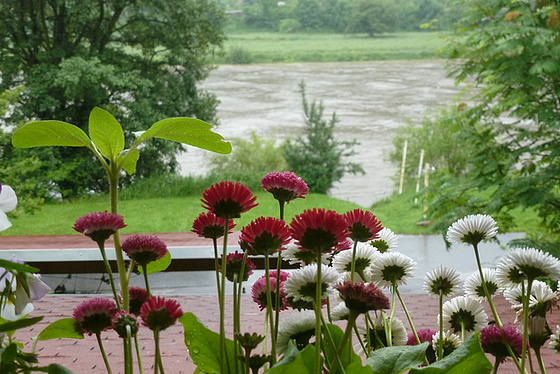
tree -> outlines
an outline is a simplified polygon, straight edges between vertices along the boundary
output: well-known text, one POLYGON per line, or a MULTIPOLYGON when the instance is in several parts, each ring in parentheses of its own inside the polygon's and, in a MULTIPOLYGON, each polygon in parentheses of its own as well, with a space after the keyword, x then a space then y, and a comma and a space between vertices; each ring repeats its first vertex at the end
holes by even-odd
POLYGON ((434 216, 448 216, 455 209, 464 211, 465 205, 472 211, 503 214, 516 207, 535 210, 540 218, 544 229, 542 238, 558 243, 560 239, 560 119, 560 29, 559 5, 554 1, 542 0, 534 2, 508 0, 457 1, 455 5, 466 10, 466 17, 461 19, 449 41, 447 54, 451 59, 452 72, 458 81, 468 81, 476 87, 473 105, 462 113, 469 119, 462 130, 465 146, 472 147, 474 154, 472 161, 473 172, 467 183, 448 185, 437 194, 434 216), (482 197, 480 191, 488 192, 489 198, 482 197))
MULTIPOLYGON (((0 59, 1 75, 0 92, 21 85, 25 88, 4 124, 9 128, 31 120, 57 119, 85 127, 91 111, 96 105, 107 109, 123 122, 128 144, 134 137, 133 132, 145 130, 152 123, 167 117, 185 116, 196 117, 209 122, 215 122, 217 100, 214 96, 197 89, 197 83, 206 78, 209 70, 208 57, 220 47, 224 38, 222 29, 225 14, 212 0, 86 0, 78 2, 67 0, 42 1, 38 0, 17 1, 13 0, 0 3, 0 59)), ((86 192, 102 190, 106 184, 100 166, 90 172, 91 156, 81 149, 56 148, 29 151, 26 155, 37 157, 46 163, 48 171, 43 177, 53 182, 54 191, 66 197, 86 192)), ((176 171, 175 153, 181 149, 180 144, 158 141, 144 147, 137 178, 155 173, 176 171)), ((9 163, 14 152, 8 149, 3 152, 3 163, 9 163)))
POLYGON ((371 37, 380 34, 395 31, 398 27, 397 7, 393 1, 389 0, 357 0, 351 4, 350 13, 348 23, 348 32, 355 33, 366 33, 371 37))
POLYGON ((340 141, 335 139, 334 129, 339 120, 335 112, 328 121, 323 119, 324 107, 322 103, 313 101, 310 106, 307 100, 303 81, 300 85, 305 124, 303 137, 286 139, 283 149, 283 154, 288 164, 289 169, 305 180, 311 192, 326 194, 336 181, 340 181, 346 173, 356 174, 365 172, 359 164, 347 162, 346 158, 355 154, 353 147, 358 143, 354 141, 340 141))

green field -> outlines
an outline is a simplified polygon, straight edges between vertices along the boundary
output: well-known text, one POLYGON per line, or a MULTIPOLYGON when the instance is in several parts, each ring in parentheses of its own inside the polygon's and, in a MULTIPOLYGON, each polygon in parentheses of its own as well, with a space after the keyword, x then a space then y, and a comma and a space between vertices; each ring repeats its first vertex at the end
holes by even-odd
POLYGON ((215 58, 212 62, 217 64, 232 63, 271 63, 357 61, 414 59, 432 59, 438 57, 436 51, 444 46, 443 34, 431 32, 407 32, 387 34, 372 38, 364 34, 335 34, 323 33, 313 34, 309 33, 291 34, 249 31, 245 32, 236 31, 228 33, 224 48, 225 55, 215 58))

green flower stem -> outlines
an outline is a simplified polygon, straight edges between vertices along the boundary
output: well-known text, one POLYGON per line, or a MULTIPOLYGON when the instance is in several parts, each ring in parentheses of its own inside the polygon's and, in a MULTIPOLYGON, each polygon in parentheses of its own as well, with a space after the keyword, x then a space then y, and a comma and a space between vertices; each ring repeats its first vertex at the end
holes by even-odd
POLYGON ((112 374, 112 373, 107 357, 106 353, 103 346, 100 333, 95 333, 97 340, 101 353, 106 369, 108 374, 112 374))
POLYGON ((225 218, 224 236, 222 253, 221 268, 220 292, 219 295, 220 319, 220 363, 221 373, 226 373, 225 367, 227 361, 228 367, 228 373, 229 371, 229 362, 227 358, 225 328, 225 291, 226 269, 227 246, 227 242, 229 229, 229 218, 225 218))
POLYGON ((267 343, 268 325, 268 321, 269 317, 268 314, 268 310, 266 310, 265 313, 264 323, 263 330, 263 334, 265 338, 262 343, 263 350, 263 354, 265 354, 266 356, 267 350, 267 343))
POLYGON ((317 254, 317 275, 316 284, 315 311, 316 320, 315 333, 315 373, 322 374, 321 353, 321 337, 322 335, 321 330, 321 326, 322 286, 322 281, 321 283, 322 275, 322 270, 321 263, 322 251, 318 249, 317 254))
POLYGON ((107 258, 104 243, 104 241, 99 241, 98 244, 107 273, 108 274, 109 280, 114 298, 116 303, 119 310, 122 310, 121 304, 119 299, 117 290, 115 284, 112 270, 109 262, 107 258))
POLYGON ((387 346, 392 346, 392 321, 394 316, 396 303, 396 286, 394 283, 391 289, 392 295, 391 310, 388 323, 387 324, 385 319, 384 318, 384 322, 385 330, 386 334, 387 346))
POLYGON ((138 336, 134 334, 134 338, 136 353, 138 361, 138 365, 139 373, 142 374, 143 374, 143 366, 141 357, 141 353, 139 343, 138 336))
MULTIPOLYGON (((119 232, 117 231, 113 236, 115 248, 115 252, 120 283, 123 302, 123 310, 129 311, 129 301, 128 280, 126 276, 126 271, 124 257, 122 252, 119 232)), ((109 173, 110 194, 111 204, 111 213, 118 214, 118 188, 119 170, 113 170, 113 167, 109 173)))
POLYGON ((154 374, 158 374, 158 371, 161 367, 161 374, 164 374, 162 362, 161 355, 159 340, 159 329, 156 328, 156 330, 154 330, 155 353, 154 374))
POLYGON ((150 297, 152 296, 149 285, 148 273, 148 269, 147 264, 142 264, 143 275, 145 283, 146 289, 149 298, 150 297))
POLYGON ((464 322, 461 321, 460 323, 461 327, 461 340, 463 344, 465 340, 465 327, 464 322))
POLYGON ((535 373, 533 363, 532 356, 530 350, 530 348, 527 353, 527 355, 529 366, 530 373, 535 373))
MULTIPOLYGON (((275 315, 275 329, 272 335, 276 341, 277 340, 279 324, 280 302, 281 301, 280 288, 281 285, 279 280, 280 278, 280 274, 282 267, 282 254, 280 250, 277 253, 276 279, 277 278, 275 294, 276 301, 275 306, 276 304, 275 315)), ((285 203, 283 200, 279 200, 279 216, 280 220, 284 220, 285 207, 285 203)))
MULTIPOLYGON (((267 251, 264 255, 265 263, 265 270, 266 290, 267 306, 266 304, 267 314, 269 318, 270 332, 271 348, 272 364, 276 363, 276 340, 275 333, 276 329, 274 323, 274 317, 272 305, 272 300, 270 284, 270 270, 269 256, 267 251)), ((278 278, 277 279, 277 283, 279 283, 278 278)))
POLYGON ((395 292, 397 295, 402 306, 410 326, 416 339, 418 344, 422 344, 416 330, 409 312, 401 295, 399 291, 398 290, 398 286, 394 285, 395 292))
MULTIPOLYGON (((483 289, 494 319, 501 333, 503 325, 501 321, 497 310, 493 302, 492 296, 489 292, 487 286, 486 281, 484 278, 482 267, 477 244, 472 244, 473 246, 476 259, 477 266, 479 273, 483 289)), ((517 357, 509 344, 506 342, 504 342, 510 356, 515 364, 519 372, 522 373, 526 372, 524 365, 521 365, 517 357)))
POLYGON ((356 241, 355 240, 353 244, 352 255, 351 267, 350 278, 351 282, 354 283, 355 266, 356 254, 357 246, 358 242, 356 241))
MULTIPOLYGON (((332 363, 330 363, 331 372, 333 373, 337 372, 337 368, 341 369, 342 374, 346 374, 345 370, 340 359, 340 356, 342 352, 342 348, 344 347, 344 336, 342 342, 338 349, 335 344, 331 333, 322 314, 321 315, 321 321, 324 328, 325 334, 332 348, 335 353, 335 362, 336 366, 333 367, 332 363)), ((350 330, 350 336, 351 334, 351 328, 350 330)), ((350 350, 348 354, 351 354, 350 350)), ((352 357, 349 357, 349 361, 350 359, 352 357)))
POLYGON ((495 362, 493 369, 492 374, 497 374, 499 365, 500 365, 501 360, 499 360, 501 359, 497 356, 496 355, 495 362))
MULTIPOLYGON (((529 305, 530 296, 532 287, 533 279, 529 278, 527 280, 527 288, 526 292, 527 293, 523 292, 523 342, 521 358, 521 368, 525 368, 526 357, 527 353, 527 347, 529 339, 528 334, 529 305)), ((521 284, 524 285, 524 283, 521 284)))
MULTIPOLYGON (((238 302, 238 287, 239 279, 237 274, 234 274, 233 289, 233 300, 232 298, 233 306, 233 329, 234 337, 233 335, 234 343, 234 347, 236 356, 242 353, 239 346, 238 341, 238 334, 240 331, 239 305, 238 302)), ((235 364, 235 373, 239 373, 239 365, 235 364)))
MULTIPOLYGON (((129 356, 132 357, 131 330, 129 325, 127 325, 126 328, 127 334, 127 338, 123 338, 125 356, 129 356)), ((124 362, 126 363, 124 364, 129 366, 125 367, 125 371, 128 372, 132 373, 133 371, 133 363, 131 359, 129 362, 124 362)))
MULTIPOLYGON (((375 325, 371 318, 369 314, 365 314, 366 320, 366 332, 367 336, 366 338, 370 347, 369 351, 367 355, 369 357, 369 353, 373 350, 371 346, 371 340, 370 330, 373 330, 375 340, 379 346, 380 347, 385 347, 385 345, 380 338, 375 327, 375 325), (368 326, 371 325, 371 328, 368 326)), ((385 331, 387 331, 387 325, 385 317, 385 313, 381 312, 382 313, 381 315, 384 322, 384 327, 385 331)), ((388 336, 386 332, 386 338, 388 336)))
MULTIPOLYGON (((364 353, 367 353, 368 351, 360 335, 356 323, 353 327, 353 329, 354 333, 357 338, 360 345, 364 353)), ((369 335, 369 331, 366 332, 368 333, 365 333, 369 335)))
POLYGON ((220 283, 220 270, 219 272, 220 267, 219 263, 218 252, 217 238, 213 238, 214 259, 216 280, 217 290, 218 295, 222 294, 221 293, 220 288, 221 290, 220 283))
POLYGON ((326 305, 327 311, 327 315, 329 322, 330 323, 332 324, 333 322, 331 314, 331 307, 330 298, 328 298, 327 301, 326 305))
POLYGON ((438 351, 437 353, 438 357, 438 361, 442 359, 443 357, 443 294, 441 289, 440 288, 439 297, 439 338, 438 351))
POLYGON ((349 315, 346 327, 341 343, 337 351, 337 356, 339 356, 342 352, 346 344, 350 342, 350 340, 352 333, 353 328, 356 326, 356 322, 357 318, 360 314, 356 312, 351 310, 349 314, 349 315))
POLYGON ((541 374, 546 374, 546 368, 543 361, 540 351, 540 347, 534 349, 535 355, 537 359, 541 374))

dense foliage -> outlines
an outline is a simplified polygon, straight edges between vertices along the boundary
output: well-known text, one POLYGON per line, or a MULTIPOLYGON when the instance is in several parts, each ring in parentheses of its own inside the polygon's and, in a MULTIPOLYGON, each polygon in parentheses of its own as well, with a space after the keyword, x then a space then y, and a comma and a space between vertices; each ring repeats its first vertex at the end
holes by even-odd
POLYGON ((324 109, 322 102, 313 102, 309 104, 306 97, 304 83, 300 83, 305 124, 303 136, 295 138, 288 138, 283 147, 283 153, 290 169, 307 182, 310 192, 321 193, 327 193, 332 187, 334 183, 340 181, 345 174, 349 173, 353 174, 364 173, 362 167, 358 164, 346 161, 348 157, 354 154, 353 148, 357 141, 340 141, 335 138, 335 127, 339 120, 334 112, 329 120, 323 119, 324 109))
POLYGON ((242 21, 244 25, 271 30, 278 30, 284 32, 313 31, 348 32, 366 33, 372 36, 382 33, 400 30, 411 31, 418 30, 428 24, 432 28, 447 29, 458 14, 447 5, 448 0, 399 0, 395 1, 379 0, 288 0, 284 1, 268 0, 251 0, 237 1, 222 1, 232 10, 242 10, 242 21))
MULTIPOLYGON (((104 107, 123 119, 127 145, 134 139, 133 132, 145 130, 149 125, 165 117, 190 116, 215 123, 216 97, 198 89, 196 84, 206 77, 209 69, 207 58, 217 50, 224 38, 222 28, 224 13, 215 1, 207 0, 180 1, 170 0, 69 1, 65 0, 45 1, 4 1, 0 6, 0 61, 1 73, 0 92, 24 87, 3 123, 5 132, 30 120, 44 120, 56 118, 85 128, 90 111, 96 106, 104 107)), ((93 169, 84 166, 91 163, 92 156, 82 149, 68 148, 53 148, 14 152, 3 137, 2 164, 6 165, 30 158, 39 160, 36 171, 48 185, 50 192, 68 197, 87 192, 102 190, 106 184, 103 170, 98 166, 93 169)), ((177 169, 175 154, 182 146, 158 140, 145 145, 137 178, 177 169)))
MULTIPOLYGON (((558 115, 560 108, 560 28, 559 5, 553 1, 523 2, 507 0, 488 1, 457 1, 457 7, 466 7, 468 16, 461 20, 450 39, 447 54, 453 61, 453 73, 458 81, 471 81, 476 88, 473 103, 462 114, 462 125, 459 129, 464 145, 472 148, 471 173, 466 181, 445 181, 436 192, 438 197, 433 200, 433 217, 449 219, 467 212, 484 210, 492 214, 500 213, 507 216, 508 211, 516 207, 529 208, 536 210, 546 230, 539 239, 555 244, 560 239, 559 188, 560 157, 560 122, 558 115), (484 190, 488 195, 480 195, 484 190)), ((548 246, 540 242, 542 248, 548 246)))

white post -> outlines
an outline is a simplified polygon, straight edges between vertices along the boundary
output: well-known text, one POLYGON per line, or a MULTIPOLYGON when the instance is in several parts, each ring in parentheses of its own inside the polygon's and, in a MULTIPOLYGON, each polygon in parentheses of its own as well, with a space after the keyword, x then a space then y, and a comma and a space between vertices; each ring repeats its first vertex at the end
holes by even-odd
MULTIPOLYGON (((430 164, 428 163, 425 164, 424 179, 424 186, 425 188, 429 187, 429 178, 430 164)), ((426 219, 427 215, 427 211, 428 209, 427 205, 424 205, 424 209, 423 214, 424 219, 426 219)))
POLYGON ((406 160, 407 150, 408 143, 406 139, 404 142, 403 149, 403 153, 401 169, 400 181, 399 188, 399 192, 398 190, 399 195, 401 195, 403 191, 404 177, 406 160))
MULTIPOLYGON (((423 161, 424 155, 424 151, 425 150, 421 149, 419 162, 417 175, 416 182, 416 194, 418 194, 420 187, 420 180, 422 172, 423 161)), ((414 200, 414 205, 417 205, 418 200, 417 195, 414 200)))

